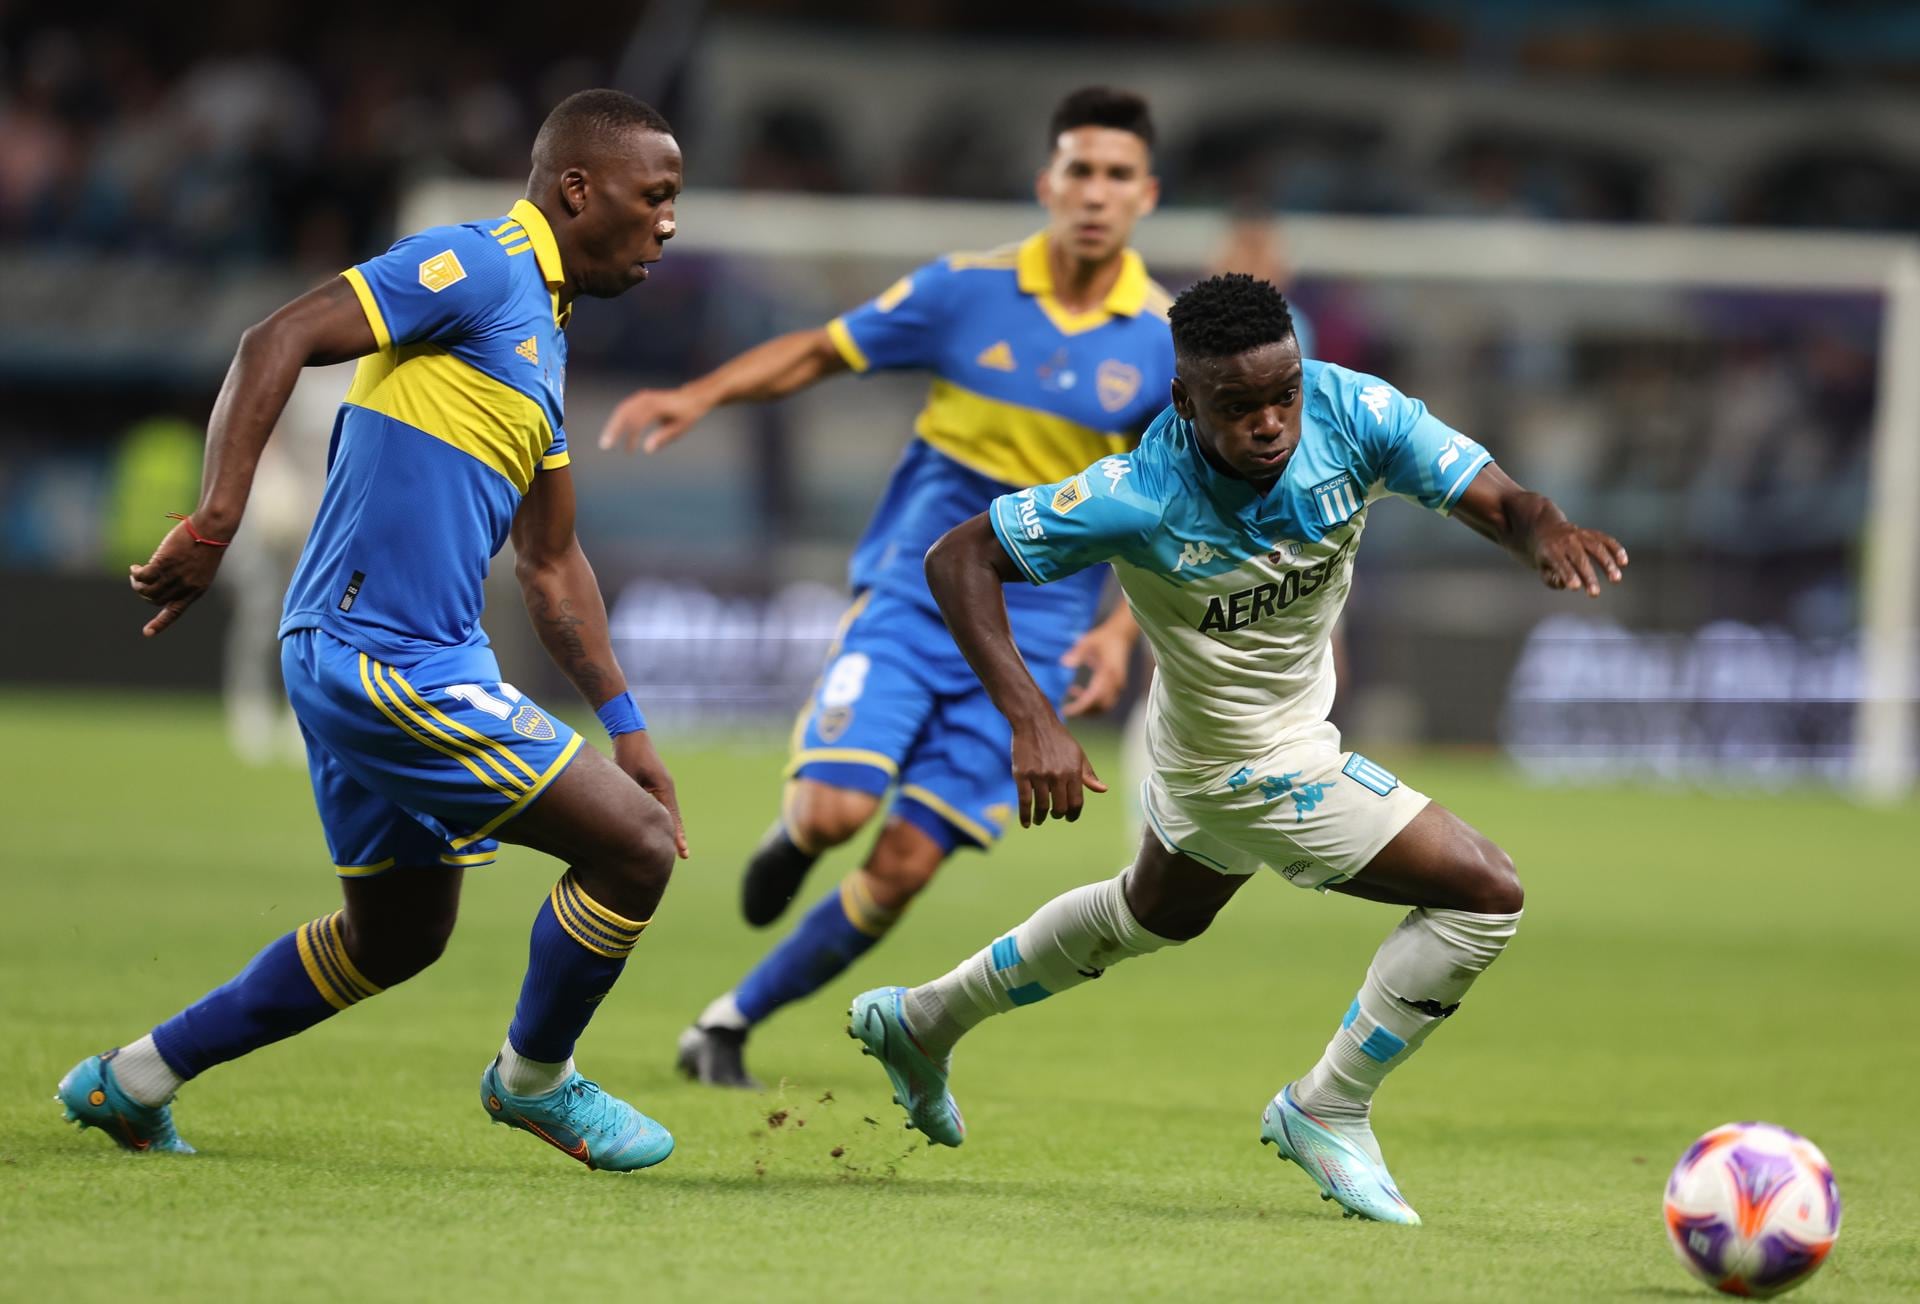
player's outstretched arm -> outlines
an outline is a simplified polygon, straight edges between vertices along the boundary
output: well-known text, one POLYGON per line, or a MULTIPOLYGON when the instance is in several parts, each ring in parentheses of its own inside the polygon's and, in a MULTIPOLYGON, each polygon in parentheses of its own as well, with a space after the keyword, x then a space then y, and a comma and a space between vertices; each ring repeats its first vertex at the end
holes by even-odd
POLYGON ((767 401, 785 397, 849 367, 824 327, 789 333, 750 349, 705 375, 676 388, 635 391, 617 406, 599 436, 599 448, 632 450, 644 440, 645 452, 653 453, 679 438, 715 407, 743 401, 767 401))
POLYGON ((341 362, 373 352, 378 343, 353 288, 342 278, 336 278, 286 305, 244 333, 209 420, 201 495, 191 514, 165 536, 147 564, 130 566, 131 587, 139 597, 162 608, 142 630, 147 637, 161 633, 211 586, 226 544, 240 524, 261 454, 303 367, 341 362))
POLYGON ((1589 597, 1601 596, 1600 577, 1619 584, 1629 560, 1625 548, 1610 535, 1573 524, 1549 498, 1519 486, 1496 464, 1488 464, 1475 477, 1453 508, 1453 515, 1480 534, 1505 548, 1525 564, 1537 570, 1549 588, 1586 592, 1589 597))
MULTIPOLYGON (((513 520, 512 537, 516 552, 515 571, 533 627, 552 659, 597 713, 616 701, 632 712, 625 676, 612 651, 605 605, 594 572, 575 534, 575 493, 568 467, 539 471, 513 520)), ((616 732, 617 723, 609 723, 616 764, 664 806, 672 816, 678 853, 683 860, 690 854, 672 777, 654 749, 643 723, 634 718, 628 731, 616 732)))
POLYGON ((929 550, 924 564, 929 585, 960 650, 1013 730, 1012 761, 1022 827, 1043 823, 1050 814, 1073 822, 1081 814, 1085 788, 1099 794, 1107 791, 1079 746, 1033 678, 1014 641, 1001 586, 1025 578, 1018 565, 1005 551, 983 512, 951 530, 929 550))

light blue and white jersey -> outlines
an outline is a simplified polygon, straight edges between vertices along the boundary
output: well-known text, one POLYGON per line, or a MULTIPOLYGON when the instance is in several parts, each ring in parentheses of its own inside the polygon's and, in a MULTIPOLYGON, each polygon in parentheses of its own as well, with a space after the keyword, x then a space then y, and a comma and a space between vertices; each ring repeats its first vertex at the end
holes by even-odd
POLYGON ((1102 562, 1111 562, 1160 663, 1150 702, 1149 741, 1156 768, 1175 793, 1215 786, 1225 771, 1271 753, 1326 720, 1335 689, 1330 637, 1350 587, 1353 557, 1371 503, 1394 494, 1446 514, 1491 457, 1481 445, 1430 415, 1424 404, 1374 377, 1316 361, 1305 361, 1300 442, 1277 483, 1262 495, 1250 483, 1219 474, 1200 453, 1192 426, 1169 408, 1157 418, 1133 454, 1107 456, 1067 480, 1000 496, 988 512, 996 536, 1032 582, 1046 584, 1102 562))

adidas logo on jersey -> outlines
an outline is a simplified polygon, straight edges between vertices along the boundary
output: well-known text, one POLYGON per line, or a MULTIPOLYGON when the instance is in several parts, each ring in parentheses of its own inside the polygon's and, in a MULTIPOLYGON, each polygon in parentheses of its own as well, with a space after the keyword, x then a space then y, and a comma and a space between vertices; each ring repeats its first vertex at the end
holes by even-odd
POLYGON ((976 365, 989 369, 1005 372, 1013 372, 1017 367, 1008 341, 1001 340, 978 355, 976 359, 976 365))
POLYGON ((539 361, 537 337, 530 337, 516 346, 515 351, 518 355, 537 366, 539 361))

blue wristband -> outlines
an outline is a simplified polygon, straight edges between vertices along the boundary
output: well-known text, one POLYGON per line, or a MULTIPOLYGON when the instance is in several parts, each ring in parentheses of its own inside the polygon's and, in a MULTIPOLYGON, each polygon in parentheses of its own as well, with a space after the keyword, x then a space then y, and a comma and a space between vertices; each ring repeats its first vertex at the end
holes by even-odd
POLYGON ((596 714, 611 739, 625 734, 645 730, 647 726, 644 718, 630 692, 623 692, 598 707, 596 714))

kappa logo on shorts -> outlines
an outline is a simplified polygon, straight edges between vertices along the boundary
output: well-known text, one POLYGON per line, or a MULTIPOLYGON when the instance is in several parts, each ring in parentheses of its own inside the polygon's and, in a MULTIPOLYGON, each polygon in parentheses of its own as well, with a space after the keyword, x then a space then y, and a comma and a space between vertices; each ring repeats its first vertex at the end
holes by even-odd
POLYGON ((1279 871, 1284 879, 1290 883, 1295 881, 1300 875, 1313 867, 1314 863, 1311 859, 1299 859, 1291 862, 1279 871))
POLYGON ((531 703, 520 706, 511 719, 511 728, 520 735, 538 741, 553 740, 557 735, 555 725, 531 703))

